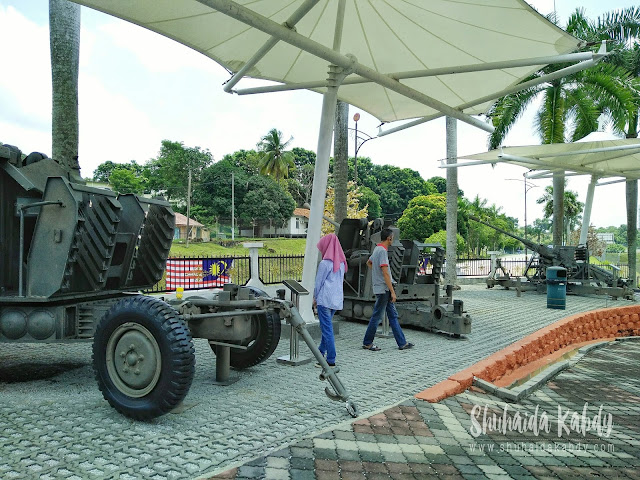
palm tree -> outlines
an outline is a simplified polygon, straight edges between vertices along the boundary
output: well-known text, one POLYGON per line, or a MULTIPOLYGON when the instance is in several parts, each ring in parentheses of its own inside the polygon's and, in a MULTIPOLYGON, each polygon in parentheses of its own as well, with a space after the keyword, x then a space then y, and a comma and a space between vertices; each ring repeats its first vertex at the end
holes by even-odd
MULTIPOLYGON (((496 129, 489 139, 489 147, 493 149, 501 145, 510 129, 534 100, 542 96, 541 106, 537 113, 535 126, 543 144, 560 143, 577 140, 596 130, 598 117, 604 110, 616 117, 627 116, 634 107, 634 92, 629 81, 629 72, 624 68, 608 63, 600 63, 594 67, 559 79, 537 85, 500 99, 492 106, 489 112, 496 129)), ((562 220, 564 208, 562 208, 564 175, 558 172, 553 174, 557 197, 557 210, 554 216, 553 243, 560 244, 562 235, 562 220)), ((568 32, 578 36, 584 35, 587 20, 576 21, 573 17, 567 27, 568 32)), ((564 65, 549 65, 532 75, 528 80, 559 70, 564 65)))
POLYGON ((334 207, 335 221, 339 223, 347 216, 347 199, 348 165, 348 126, 349 104, 338 100, 336 108, 336 114, 334 132, 334 166, 333 170, 334 178, 334 190, 335 194, 334 207))
MULTIPOLYGON (((615 111, 618 116, 629 111, 634 100, 633 93, 628 87, 628 72, 623 68, 609 64, 601 63, 592 68, 550 82, 537 85, 500 99, 490 108, 488 115, 492 117, 495 130, 489 138, 489 148, 493 149, 499 147, 512 127, 532 102, 542 95, 542 102, 536 116, 535 127, 541 139, 541 144, 558 143, 577 140, 596 130, 598 126, 597 120, 602 110, 615 111)), ((530 78, 536 78, 560 69, 559 65, 550 65, 535 74, 530 78)))
POLYGON ((260 153, 260 161, 259 166, 261 174, 272 176, 278 182, 287 177, 290 169, 294 167, 294 156, 292 152, 285 150, 294 138, 292 137, 286 142, 282 142, 282 132, 274 128, 265 135, 257 145, 258 150, 260 153))
MULTIPOLYGON (((638 138, 638 131, 640 100, 640 95, 638 87, 640 83, 640 47, 637 42, 637 38, 640 34, 640 7, 631 7, 614 11, 605 14, 594 22, 589 21, 585 16, 582 9, 578 9, 571 17, 569 22, 582 37, 591 41, 606 40, 610 39, 615 41, 612 54, 607 61, 628 71, 632 80, 630 88, 634 93, 633 104, 627 112, 611 111, 607 112, 612 119, 615 130, 625 134, 626 138, 638 138)), ((636 280, 637 217, 638 189, 638 180, 627 180, 626 187, 628 261, 629 265, 629 277, 635 286, 636 280)))
MULTIPOLYGON (((584 204, 578 200, 578 196, 577 192, 569 190, 563 190, 564 224, 568 241, 570 237, 570 231, 575 229, 580 219, 584 204)), ((535 201, 539 204, 544 204, 543 210, 544 214, 544 218, 548 219, 553 217, 554 205, 554 197, 553 186, 547 186, 542 196, 535 201)), ((566 188, 566 178, 564 184, 566 188)))
POLYGON ((52 79, 52 157, 68 167, 76 170, 79 177, 79 165, 77 160, 79 135, 78 106, 78 84, 80 29, 80 5, 66 0, 49 0, 50 48, 52 79))

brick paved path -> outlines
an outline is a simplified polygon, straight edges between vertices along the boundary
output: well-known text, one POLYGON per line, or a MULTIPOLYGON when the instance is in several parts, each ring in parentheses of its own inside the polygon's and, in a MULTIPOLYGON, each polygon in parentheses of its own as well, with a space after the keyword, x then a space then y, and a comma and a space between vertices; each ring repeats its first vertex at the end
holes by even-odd
MULTIPOLYGON (((223 471, 350 420, 342 404, 330 401, 324 394, 325 383, 318 381, 318 370, 311 364, 297 367, 279 366, 274 358, 288 353, 288 341, 283 340, 272 358, 263 364, 239 373, 240 381, 228 387, 214 386, 215 360, 206 342, 196 341, 196 372, 192 387, 183 404, 176 412, 147 423, 131 421, 119 415, 102 398, 92 376, 90 344, 0 344, 0 478, 85 479, 119 478, 187 479, 223 471)), ((341 368, 340 378, 349 390, 363 415, 367 416, 403 400, 532 332, 572 313, 626 303, 597 298, 569 297, 566 311, 546 310, 546 296, 528 293, 517 299, 513 291, 488 290, 482 286, 466 286, 454 296, 465 301, 465 307, 473 317, 472 333, 465 339, 455 340, 447 336, 407 329, 407 336, 418 348, 399 352, 392 339, 379 339, 382 352, 367 352, 360 349, 365 324, 342 322, 337 340, 338 362, 341 368)))
POLYGON ((353 480, 454 478, 475 479, 521 479, 640 478, 640 378, 637 371, 640 358, 640 341, 617 343, 591 352, 519 404, 508 404, 506 417, 513 422, 517 417, 542 419, 544 411, 549 420, 549 431, 522 432, 507 427, 504 431, 492 431, 491 422, 482 434, 483 416, 473 410, 488 408, 488 418, 503 418, 506 404, 496 398, 477 391, 464 393, 435 404, 411 399, 377 414, 322 434, 218 475, 213 478, 278 480, 282 479, 353 480), (574 412, 581 419, 586 402, 589 423, 601 408, 602 425, 608 425, 607 416, 611 414, 612 422, 610 433, 604 427, 599 437, 595 428, 585 425, 584 432, 570 428, 574 412), (478 428, 472 428, 471 415, 478 421, 478 428))

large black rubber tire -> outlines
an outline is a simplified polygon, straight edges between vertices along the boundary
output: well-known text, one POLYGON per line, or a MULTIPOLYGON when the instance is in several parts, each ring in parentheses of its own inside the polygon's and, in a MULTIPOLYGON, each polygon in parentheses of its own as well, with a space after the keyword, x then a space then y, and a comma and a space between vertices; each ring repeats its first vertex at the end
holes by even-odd
POLYGON ((170 412, 185 398, 191 385, 195 370, 195 353, 190 332, 185 323, 168 304, 156 298, 140 296, 132 296, 120 300, 110 308, 100 321, 95 332, 93 346, 93 366, 98 385, 104 397, 112 407, 125 416, 138 420, 148 420, 170 412))
MULTIPOLYGON (((281 321, 277 314, 268 313, 266 314, 253 316, 252 321, 256 324, 254 325, 255 333, 251 341, 249 342, 247 350, 241 350, 232 348, 230 352, 230 366, 235 369, 240 370, 254 366, 268 359, 274 352, 279 342, 281 333, 281 321)), ((210 345, 214 354, 217 354, 217 346, 211 343, 210 345)))

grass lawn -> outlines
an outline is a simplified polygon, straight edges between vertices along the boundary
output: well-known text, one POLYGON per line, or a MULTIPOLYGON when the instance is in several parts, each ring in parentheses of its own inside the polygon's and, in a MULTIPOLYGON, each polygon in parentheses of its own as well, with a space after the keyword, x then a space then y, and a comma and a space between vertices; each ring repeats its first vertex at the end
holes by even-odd
POLYGON ((253 238, 238 238, 234 241, 230 240, 217 240, 205 243, 200 242, 196 243, 190 242, 188 249, 183 241, 174 241, 170 253, 171 256, 249 256, 249 250, 242 245, 243 243, 254 242, 262 242, 265 246, 258 251, 261 256, 276 255, 295 255, 304 254, 306 242, 306 238, 269 238, 265 239, 253 238))

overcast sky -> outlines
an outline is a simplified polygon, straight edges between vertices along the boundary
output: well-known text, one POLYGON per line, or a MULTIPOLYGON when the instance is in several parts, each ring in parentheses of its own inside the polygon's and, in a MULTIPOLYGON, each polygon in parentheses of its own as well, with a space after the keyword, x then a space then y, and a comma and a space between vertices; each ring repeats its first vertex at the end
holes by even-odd
MULTIPOLYGON (((98 12, 82 7, 81 57, 79 85, 80 125, 80 162, 83 175, 91 177, 96 166, 105 161, 126 162, 133 160, 143 163, 157 155, 162 140, 167 139, 209 149, 217 160, 236 150, 254 148, 262 135, 273 127, 294 138, 292 145, 316 151, 322 97, 318 94, 306 91, 240 96, 225 94, 220 85, 230 77, 222 67, 202 55, 164 37, 98 12)), ((48 0, 0 0, 0 56, 3 66, 0 78, 0 142, 16 145, 25 152, 36 151, 51 154, 51 91, 48 22, 48 0)), ((359 156, 369 156, 375 164, 388 164, 415 169, 426 179, 435 176, 447 176, 438 161, 446 156, 444 119, 441 119, 367 142, 359 152, 359 156)), ((501 207, 507 215, 519 218, 523 226, 524 200, 523 168, 499 164, 494 168, 486 165, 459 169, 459 185, 467 198, 473 199, 476 194, 501 207)), ((624 187, 624 183, 597 187, 591 222, 597 226, 619 225, 626 222, 624 187)), ((530 3, 545 15, 556 8, 562 25, 576 7, 583 7, 587 15, 594 18, 606 11, 635 5, 632 0, 537 0, 530 3)), ((458 121, 458 152, 459 156, 487 151, 487 134, 458 121)), ((540 144, 533 132, 532 121, 534 110, 530 109, 507 138, 506 145, 540 144)), ((539 180, 528 194, 527 223, 542 216, 542 209, 535 201, 551 181, 539 180)), ((372 135, 376 134, 379 121, 361 111, 358 129, 372 135)), ((580 200, 585 201, 588 177, 570 177, 569 188, 578 191, 580 200)), ((243 79, 241 87, 259 83, 243 79)), ((350 117, 358 110, 351 106, 350 117)), ((349 155, 354 155, 352 140, 349 155)))

